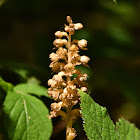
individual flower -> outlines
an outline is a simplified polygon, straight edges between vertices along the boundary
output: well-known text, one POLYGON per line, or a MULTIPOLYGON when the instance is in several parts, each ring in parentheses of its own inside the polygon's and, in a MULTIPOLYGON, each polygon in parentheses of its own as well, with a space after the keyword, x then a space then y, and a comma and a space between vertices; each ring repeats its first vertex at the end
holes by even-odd
POLYGON ((69 16, 67 16, 66 19, 69 24, 73 23, 72 22, 72 18, 69 16))
POLYGON ((69 26, 65 24, 65 26, 64 30, 67 32, 71 31, 70 30, 70 27, 69 26))
POLYGON ((59 96, 59 92, 54 90, 52 91, 48 91, 48 95, 52 97, 54 100, 58 100, 59 96))
POLYGON ((88 76, 86 73, 82 73, 78 75, 77 74, 77 79, 82 82, 82 81, 86 81, 88 76))
POLYGON ((80 23, 76 23, 75 25, 74 23, 74 29, 77 30, 84 28, 82 27, 84 26, 80 23))
POLYGON ((67 63, 66 53, 67 55, 67 50, 64 48, 60 47, 56 52, 56 53, 60 59, 65 60, 67 63))
POLYGON ((64 46, 62 45, 67 45, 67 40, 65 39, 55 39, 53 43, 57 48, 64 46))
POLYGON ((75 68, 74 64, 70 63, 68 65, 67 63, 64 67, 65 71, 66 71, 66 75, 72 76, 73 72, 75 69, 75 68))
POLYGON ((51 60, 52 61, 58 61, 59 60, 59 56, 55 53, 51 53, 49 56, 49 57, 51 60))
POLYGON ((57 117, 58 115, 58 113, 57 112, 53 110, 54 111, 50 111, 50 116, 48 116, 49 118, 50 119, 54 117, 57 117))
POLYGON ((72 52, 76 52, 77 53, 79 49, 75 44, 72 44, 70 48, 71 53, 72 52))
POLYGON ((82 56, 81 56, 80 60, 83 64, 87 64, 89 62, 90 58, 84 55, 82 56))
POLYGON ((78 41, 78 47, 81 49, 86 50, 88 48, 84 48, 87 46, 87 41, 84 39, 82 39, 78 41))
POLYGON ((65 32, 57 31, 56 33, 55 31, 55 36, 58 38, 62 38, 63 36, 67 36, 69 35, 65 32))
POLYGON ((84 92, 88 91, 87 90, 87 87, 81 87, 80 90, 84 92))
POLYGON ((70 35, 74 35, 75 31, 75 29, 74 28, 70 28, 69 31, 70 35))
POLYGON ((52 87, 55 87, 57 83, 55 80, 51 79, 48 80, 48 85, 52 87))
POLYGON ((76 65, 80 65, 81 64, 80 59, 80 55, 78 53, 74 53, 75 54, 71 53, 73 54, 72 57, 72 58, 71 62, 76 65))
POLYGON ((61 62, 52 62, 49 66, 52 70, 52 71, 57 73, 57 72, 65 70, 64 69, 65 63, 61 62))
POLYGON ((57 74, 53 76, 53 80, 58 82, 62 82, 62 76, 57 74))
POLYGON ((67 136, 68 134, 67 140, 73 140, 76 136, 76 132, 74 128, 69 128, 66 133, 67 136))
POLYGON ((63 105, 63 102, 61 101, 58 103, 52 103, 51 106, 51 110, 56 111, 56 112, 60 110, 63 105))

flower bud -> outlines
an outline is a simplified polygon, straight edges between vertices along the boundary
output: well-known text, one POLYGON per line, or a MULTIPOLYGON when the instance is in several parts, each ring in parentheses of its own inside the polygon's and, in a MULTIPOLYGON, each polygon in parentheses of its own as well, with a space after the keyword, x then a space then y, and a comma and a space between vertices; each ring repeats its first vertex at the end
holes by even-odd
POLYGON ((87 41, 84 39, 82 39, 78 41, 78 44, 80 48, 85 48, 87 45, 87 41))
POLYGON ((51 106, 51 110, 55 111, 59 111, 61 108, 63 104, 63 102, 58 102, 60 103, 52 103, 51 106))
POLYGON ((56 52, 56 54, 60 57, 64 56, 65 54, 66 56, 67 51, 64 47, 64 50, 61 46, 56 52))
POLYGON ((67 44, 67 40, 65 39, 55 39, 53 43, 56 47, 62 47, 62 46, 67 44))
POLYGON ((72 76, 73 72, 75 69, 75 68, 74 64, 70 63, 68 64, 66 64, 64 68, 66 73, 66 75, 72 76))
POLYGON ((67 45, 67 40, 65 39, 63 39, 63 44, 66 45, 67 45))
POLYGON ((72 18, 69 16, 67 16, 66 19, 68 23, 72 23, 72 18))
POLYGON ((53 79, 49 79, 48 82, 48 86, 49 86, 55 81, 53 79))
POLYGON ((68 130, 67 135, 67 139, 69 140, 73 140, 76 136, 76 131, 72 128, 68 130))
POLYGON ((87 88, 85 87, 81 87, 81 89, 80 90, 84 92, 88 91, 87 90, 87 88))
POLYGON ((60 101, 61 100, 65 99, 68 95, 68 93, 62 93, 59 97, 60 101))
POLYGON ((75 25, 74 23, 74 29, 77 30, 84 28, 82 27, 84 26, 80 23, 76 23, 75 25))
POLYGON ((87 64, 89 62, 90 58, 84 55, 82 56, 81 56, 80 60, 83 64, 87 64))
POLYGON ((81 81, 86 81, 88 76, 86 73, 82 73, 77 76, 77 77, 79 80, 79 81, 83 82, 81 81))
POLYGON ((62 38, 63 36, 67 36, 67 33, 65 32, 57 31, 56 33, 55 31, 55 36, 58 38, 62 38))
POLYGON ((62 71, 58 73, 58 75, 63 76, 66 74, 64 73, 66 72, 62 71))
POLYGON ((49 79, 48 82, 48 86, 55 87, 56 83, 56 81, 52 79, 49 79))
POLYGON ((70 30, 70 27, 66 25, 65 26, 64 30, 67 32, 71 31, 70 30))
POLYGON ((71 28, 74 28, 74 24, 70 23, 72 24, 69 24, 70 29, 71 28))
POLYGON ((74 28, 70 28, 69 32, 72 36, 74 34, 75 30, 74 28))
POLYGON ((52 91, 48 90, 48 95, 50 96, 55 100, 57 100, 59 97, 59 91, 55 91, 55 90, 52 91))
POLYGON ((53 63, 53 62, 48 66, 52 68, 50 69, 54 72, 58 72, 59 70, 59 63, 57 62, 53 63))
POLYGON ((59 60, 59 58, 57 54, 53 53, 52 52, 49 56, 49 59, 50 57, 51 61, 55 61, 59 60))
POLYGON ((71 61, 72 63, 76 65, 80 65, 81 64, 80 59, 81 58, 79 54, 78 53, 74 53, 76 54, 73 54, 71 61))
POLYGON ((76 53, 74 54, 73 54, 72 58, 75 59, 73 58, 77 58, 81 56, 77 53, 76 53))
POLYGON ((59 115, 55 112, 57 111, 50 111, 50 116, 48 116, 49 118, 50 119, 54 117, 57 117, 59 115))
POLYGON ((71 44, 70 51, 75 52, 76 52, 80 49, 74 44, 72 46, 71 44))
POLYGON ((53 80, 60 82, 62 81, 62 76, 57 74, 53 76, 53 80))

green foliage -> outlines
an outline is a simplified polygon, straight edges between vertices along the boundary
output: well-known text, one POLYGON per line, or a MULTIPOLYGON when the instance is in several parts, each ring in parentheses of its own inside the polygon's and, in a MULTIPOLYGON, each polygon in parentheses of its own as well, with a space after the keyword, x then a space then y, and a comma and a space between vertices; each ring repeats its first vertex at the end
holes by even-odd
POLYGON ((45 87, 35 84, 22 83, 20 84, 19 84, 14 87, 14 91, 17 92, 19 92, 20 94, 20 92, 33 94, 40 97, 40 96, 44 96, 49 97, 47 93, 47 89, 45 87))
POLYGON ((107 112, 107 110, 106 108, 101 106, 94 102, 92 98, 87 94, 79 90, 79 91, 81 95, 81 109, 82 117, 84 122, 83 126, 89 140, 133 140, 139 140, 140 138, 140 132, 135 126, 124 119, 120 119, 119 122, 116 123, 116 126, 114 125, 107 112))
POLYGON ((13 85, 12 84, 5 81, 0 77, 0 86, 5 92, 10 91, 13 89, 13 85))
POLYGON ((0 0, 0 6, 6 1, 4 0, 0 0))
POLYGON ((84 130, 85 130, 89 140, 96 140, 111 139, 115 140, 116 136, 115 135, 115 126, 107 113, 107 110, 99 105, 95 103, 89 95, 85 93, 80 91, 81 97, 81 106, 82 116, 84 123, 84 130))
POLYGON ((45 71, 47 71, 48 70, 38 67, 25 64, 18 63, 9 61, 8 62, 6 61, 0 61, 0 74, 1 76, 5 76, 5 74, 7 78, 8 76, 8 79, 13 79, 11 80, 17 82, 18 79, 19 82, 26 83, 24 82, 33 83, 39 83, 45 80, 46 82, 46 77, 49 77, 49 73, 45 71), (11 76, 15 76, 14 78, 11 76))
POLYGON ((50 98, 47 94, 47 89, 44 87, 37 84, 34 83, 36 83, 34 79, 29 81, 26 83, 19 84, 15 86, 12 85, 12 84, 5 81, 0 77, 0 86, 7 94, 3 105, 4 109, 3 108, 5 124, 5 130, 8 134, 9 139, 12 140, 45 140, 43 139, 49 140, 50 137, 52 132, 52 123, 47 116, 48 114, 49 116, 49 111, 47 107, 44 105, 42 101, 35 97, 29 94, 32 94, 40 97, 41 96, 45 96, 50 98))
POLYGON ((114 3, 117 3, 116 0, 113 0, 114 3))
POLYGON ((27 94, 12 92, 8 92, 8 94, 4 103, 4 110, 8 118, 8 123, 5 125, 7 126, 6 131, 8 131, 9 136, 10 140, 44 140, 44 139, 48 140, 51 135, 52 129, 51 119, 50 121, 47 115, 49 115, 49 111, 48 110, 42 102, 38 99, 37 98, 27 94))
POLYGON ((132 124, 126 120, 122 118, 120 119, 119 120, 116 124, 116 128, 118 132, 117 138, 118 137, 117 139, 120 140, 133 140, 131 139, 136 140, 140 140, 140 131, 136 128, 134 124, 132 124))

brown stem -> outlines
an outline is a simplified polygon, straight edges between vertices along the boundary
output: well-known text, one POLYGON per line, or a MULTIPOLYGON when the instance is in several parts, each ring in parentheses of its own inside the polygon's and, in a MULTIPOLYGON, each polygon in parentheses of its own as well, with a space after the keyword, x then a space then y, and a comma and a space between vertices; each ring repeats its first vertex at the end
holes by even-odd
MULTIPOLYGON (((73 129, 72 128, 72 115, 71 117, 72 106, 71 101, 66 109, 67 113, 66 128, 66 140, 71 140, 73 139, 69 138, 69 130, 73 129)), ((71 42, 71 35, 69 31, 68 42, 67 48, 68 50, 68 64, 71 63, 71 56, 70 52, 71 42)), ((69 84, 71 80, 71 76, 67 76, 67 86, 69 84)))
POLYGON ((69 137, 69 130, 73 129, 72 128, 72 120, 71 113, 72 107, 71 106, 67 106, 69 107, 65 110, 67 110, 67 114, 66 127, 66 140, 70 140, 69 137))
POLYGON ((69 48, 70 48, 71 44, 71 34, 69 32, 68 43, 68 47, 67 45, 68 49, 68 63, 71 63, 71 56, 69 48))

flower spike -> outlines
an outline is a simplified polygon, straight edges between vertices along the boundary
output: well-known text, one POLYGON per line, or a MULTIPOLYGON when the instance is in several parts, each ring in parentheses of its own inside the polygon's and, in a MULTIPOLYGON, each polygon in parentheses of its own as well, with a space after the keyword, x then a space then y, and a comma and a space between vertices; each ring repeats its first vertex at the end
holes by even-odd
POLYGON ((57 50, 56 52, 52 52, 49 57, 52 62, 51 63, 49 67, 51 68, 54 73, 57 73, 52 77, 53 78, 48 80, 48 86, 50 86, 49 90, 48 88, 48 93, 56 102, 51 104, 51 110, 49 118, 57 117, 59 115, 66 120, 66 140, 73 140, 76 136, 76 132, 74 128, 72 128, 72 126, 78 116, 80 116, 79 109, 73 109, 73 106, 80 102, 80 95, 77 89, 78 88, 85 92, 87 91, 87 85, 86 81, 88 76, 86 73, 81 73, 81 71, 76 69, 76 65, 81 65, 88 66, 87 63, 89 62, 90 58, 84 55, 82 56, 79 55, 79 49, 86 50, 87 50, 87 42, 85 39, 77 40, 76 39, 72 40, 71 37, 75 32, 75 31, 83 28, 83 25, 80 23, 73 23, 71 16, 67 16, 66 19, 68 23, 68 25, 65 24, 65 26, 64 31, 59 31, 55 32, 55 37, 56 35, 57 39, 55 39, 53 43, 55 47, 57 50), (78 76, 76 78, 72 78, 74 73, 78 76), (66 109, 66 113, 60 109, 66 109), (66 37, 66 39, 62 39, 62 37, 66 37))

